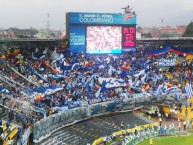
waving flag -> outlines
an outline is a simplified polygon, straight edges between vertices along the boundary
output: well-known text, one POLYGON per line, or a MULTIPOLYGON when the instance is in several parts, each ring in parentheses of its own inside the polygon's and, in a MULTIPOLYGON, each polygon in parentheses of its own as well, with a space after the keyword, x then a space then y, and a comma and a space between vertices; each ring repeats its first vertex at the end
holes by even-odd
POLYGON ((2 85, 0 85, 0 91, 4 93, 7 93, 8 95, 9 91, 2 85))
POLYGON ((46 95, 52 94, 58 91, 63 90, 63 88, 59 88, 55 86, 46 87, 40 86, 38 87, 33 89, 33 91, 39 93, 44 94, 48 94, 46 95))
POLYGON ((32 70, 34 69, 29 66, 28 66, 25 68, 29 71, 39 79, 42 80, 47 83, 47 79, 46 81, 45 78, 44 78, 40 75, 35 72, 34 70, 32 70))
POLYGON ((147 76, 147 74, 146 74, 141 78, 141 82, 144 83, 145 83, 145 80, 147 76))
POLYGON ((150 89, 150 84, 148 82, 146 85, 145 83, 144 89, 146 90, 150 89))
POLYGON ((192 97, 193 95, 192 85, 189 83, 187 83, 187 85, 185 87, 186 94, 188 98, 192 97))
POLYGON ((145 70, 142 70, 133 76, 137 77, 141 75, 145 74, 145 70))
POLYGON ((43 114, 45 119, 46 117, 46 111, 44 109, 36 107, 36 106, 31 105, 30 107, 32 107, 30 108, 36 112, 39 112, 43 114))
POLYGON ((1 56, 2 59, 6 59, 6 56, 4 55, 1 56))
POLYGON ((129 95, 130 94, 134 94, 135 93, 130 90, 128 90, 129 95))
POLYGON ((108 62, 106 63, 109 63, 111 59, 108 57, 104 60, 108 62))
POLYGON ((20 49, 14 49, 13 55, 16 56, 20 53, 20 49))
POLYGON ((67 62, 64 60, 62 64, 60 66, 60 70, 62 71, 66 71, 71 70, 72 66, 73 65, 71 65, 67 62))
POLYGON ((7 50, 7 54, 6 55, 8 56, 13 54, 9 51, 11 50, 7 50))
POLYGON ((75 67, 76 69, 79 65, 79 63, 74 63, 71 68, 73 70, 75 70, 75 67))
POLYGON ((123 65, 121 69, 122 71, 127 70, 129 70, 131 67, 128 65, 123 65))
POLYGON ((128 87, 129 84, 125 81, 123 79, 109 78, 102 78, 100 77, 99 76, 98 81, 101 85, 106 87, 107 88, 122 87, 128 87))
POLYGON ((89 62, 87 61, 84 62, 84 67, 88 67, 89 66, 89 62))
POLYGON ((164 95, 177 91, 177 87, 175 86, 173 87, 167 88, 167 89, 163 91, 162 95, 164 95))
POLYGON ((175 86, 169 83, 167 85, 168 88, 175 86))
POLYGON ((101 92, 101 88, 99 88, 97 92, 95 94, 96 97, 98 98, 101 92))
POLYGON ((9 94, 9 90, 5 89, 4 89, 0 91, 7 94, 9 94))
POLYGON ((44 65, 49 69, 51 70, 49 71, 52 71, 54 73, 60 73, 50 65, 48 61, 45 61, 41 63, 44 65))

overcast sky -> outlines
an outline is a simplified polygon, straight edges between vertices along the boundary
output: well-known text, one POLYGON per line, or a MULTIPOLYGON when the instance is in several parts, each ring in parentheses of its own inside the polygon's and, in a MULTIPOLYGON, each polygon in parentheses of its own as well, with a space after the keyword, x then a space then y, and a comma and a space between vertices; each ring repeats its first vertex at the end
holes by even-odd
POLYGON ((193 0, 0 0, 0 28, 18 27, 19 28, 28 28, 32 27, 37 28, 46 28, 46 13, 50 13, 50 27, 54 29, 65 29, 65 12, 97 12, 118 13, 122 13, 121 7, 127 6, 129 4, 132 8, 133 6, 138 16, 137 21, 138 25, 146 26, 161 25, 161 19, 164 18, 164 24, 174 25, 187 24, 193 19, 193 0))

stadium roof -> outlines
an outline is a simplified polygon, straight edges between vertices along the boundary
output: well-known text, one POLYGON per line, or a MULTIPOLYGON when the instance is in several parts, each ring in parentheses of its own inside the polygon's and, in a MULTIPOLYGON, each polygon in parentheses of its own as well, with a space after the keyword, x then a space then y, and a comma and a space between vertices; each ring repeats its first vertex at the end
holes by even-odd
POLYGON ((193 40, 193 37, 164 37, 160 38, 140 38, 136 40, 142 41, 147 40, 151 41, 152 40, 193 40))

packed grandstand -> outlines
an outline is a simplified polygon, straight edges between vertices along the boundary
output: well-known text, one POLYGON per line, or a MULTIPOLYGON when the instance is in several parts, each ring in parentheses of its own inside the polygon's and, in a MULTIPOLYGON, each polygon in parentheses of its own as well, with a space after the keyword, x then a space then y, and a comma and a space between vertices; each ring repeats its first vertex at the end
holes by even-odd
POLYGON ((50 135, 53 144, 86 144, 93 143, 97 138, 104 137, 99 143, 106 142, 107 138, 112 141, 114 132, 125 129, 147 124, 151 122, 149 117, 156 114, 158 118, 164 114, 160 108, 154 106, 154 113, 148 113, 149 119, 141 119, 131 114, 106 117, 95 117, 99 114, 102 115, 117 111, 122 112, 137 109, 144 105, 154 105, 163 104, 172 106, 174 115, 182 111, 182 106, 192 104, 186 100, 192 96, 192 56, 190 52, 188 55, 189 48, 185 51, 178 49, 173 49, 168 46, 163 46, 153 50, 146 43, 143 48, 137 48, 135 53, 134 51, 117 55, 92 55, 80 53, 76 54, 71 54, 66 42, 58 47, 29 47, 25 49, 20 45, 8 47, 4 45, 4 49, 1 50, 0 68, 0 108, 1 144, 8 144, 10 141, 13 144, 24 144, 30 135, 29 144, 41 142, 42 144, 46 142, 46 138, 50 135), (79 124, 72 125, 80 121, 84 121, 79 124), (184 65, 183 69, 180 65, 184 65), (84 122, 85 119, 90 119, 84 122))

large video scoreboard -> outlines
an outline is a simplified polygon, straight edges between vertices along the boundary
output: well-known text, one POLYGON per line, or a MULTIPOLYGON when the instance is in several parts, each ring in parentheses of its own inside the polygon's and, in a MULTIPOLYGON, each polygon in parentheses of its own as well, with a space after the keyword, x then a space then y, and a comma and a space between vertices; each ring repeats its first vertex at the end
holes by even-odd
POLYGON ((67 38, 69 39, 70 45, 70 50, 72 53, 76 53, 81 52, 91 54, 119 54, 123 52, 127 52, 136 47, 136 15, 130 14, 123 15, 121 14, 99 13, 86 13, 68 12, 66 18, 67 18, 66 22, 67 26, 67 38))

